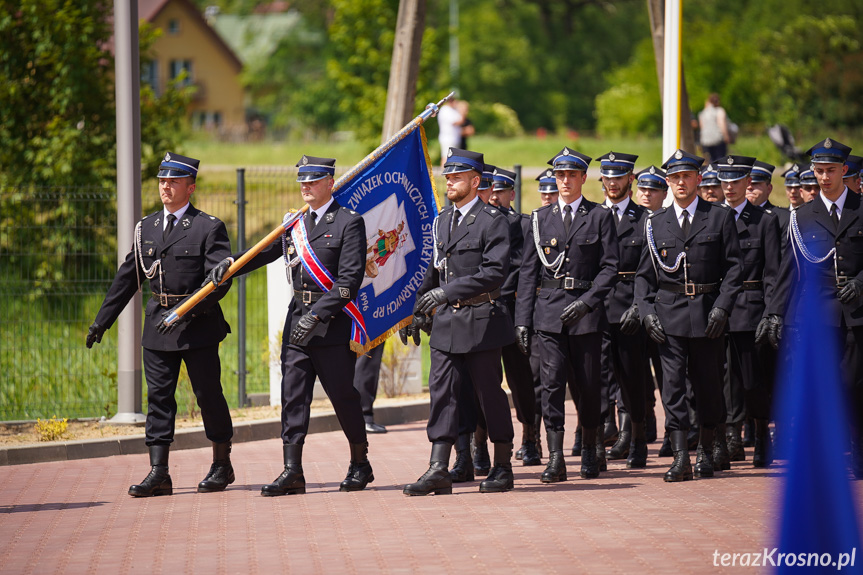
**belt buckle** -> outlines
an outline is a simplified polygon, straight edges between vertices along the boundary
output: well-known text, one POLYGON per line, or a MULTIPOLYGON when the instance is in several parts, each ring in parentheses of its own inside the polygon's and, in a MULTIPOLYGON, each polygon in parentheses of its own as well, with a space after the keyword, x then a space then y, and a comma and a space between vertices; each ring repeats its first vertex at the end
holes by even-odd
POLYGON ((840 287, 843 283, 848 281, 849 277, 850 276, 842 275, 837 275, 836 277, 837 283, 837 287, 840 287))
POLYGON ((309 291, 303 291, 302 294, 302 300, 303 304, 308 305, 312 303, 312 293, 309 291))
POLYGON ((685 295, 689 296, 693 296, 697 294, 696 288, 696 284, 695 284, 691 282, 686 282, 685 281, 684 286, 685 292, 684 290, 685 295))
POLYGON ((160 305, 163 307, 167 308, 169 307, 168 300, 168 294, 166 293, 160 293, 159 296, 160 305))
POLYGON ((575 288, 575 278, 570 277, 566 277, 562 279, 564 280, 563 284, 563 289, 567 290, 571 290, 575 288))

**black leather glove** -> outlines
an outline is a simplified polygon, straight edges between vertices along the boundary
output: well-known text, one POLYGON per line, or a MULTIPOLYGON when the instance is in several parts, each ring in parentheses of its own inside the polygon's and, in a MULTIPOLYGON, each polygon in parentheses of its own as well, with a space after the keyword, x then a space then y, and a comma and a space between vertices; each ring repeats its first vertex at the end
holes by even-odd
POLYGON ((629 336, 635 335, 637 333, 640 326, 640 314, 637 305, 634 304, 622 314, 620 320, 620 330, 622 334, 629 336))
POLYGON ((515 326, 516 342, 519 349, 524 355, 529 356, 530 354, 530 337, 529 328, 525 326, 515 326))
POLYGON ((783 326, 783 320, 782 316, 776 314, 772 314, 769 316, 770 322, 770 326, 768 332, 768 340, 773 348, 777 349, 782 338, 783 326))
POLYGON ((769 316, 764 316, 766 317, 762 317, 757 326, 755 332, 755 342, 757 345, 761 345, 765 343, 768 339, 768 335, 770 327, 770 321, 769 316))
POLYGON ((425 332, 428 336, 431 334, 433 322, 433 318, 432 317, 420 314, 414 315, 414 324, 415 328, 425 332))
POLYGON ((588 314, 591 310, 589 306, 584 302, 580 300, 578 300, 566 306, 566 307, 560 317, 560 319, 566 327, 567 326, 574 324, 588 314))
POLYGON ((88 333, 86 337, 86 348, 91 349, 94 343, 101 343, 102 338, 106 330, 106 328, 95 322, 89 327, 88 333))
POLYGON ((728 312, 721 308, 715 307, 710 310, 708 317, 708 323, 704 333, 709 339, 715 339, 721 336, 724 332, 728 317, 728 312))
POLYGON ((413 339, 414 345, 419 346, 421 342, 421 332, 425 329, 423 326, 426 316, 415 314, 410 324, 399 330, 400 339, 404 345, 408 345, 408 339, 409 337, 413 339))
POLYGON ((214 267, 209 272, 202 287, 211 281, 216 288, 221 284, 226 273, 232 264, 232 258, 225 258, 214 267))
POLYGON ((863 281, 856 278, 851 278, 839 285, 838 299, 844 304, 848 304, 854 301, 862 295, 863 295, 863 281))
POLYGON ((655 342, 659 344, 666 342, 666 335, 659 319, 657 315, 653 314, 649 314, 644 318, 643 323, 649 337, 655 342))
POLYGON ((424 294, 419 298, 415 309, 415 313, 431 316, 434 309, 448 301, 446 294, 443 288, 437 287, 424 294))
POLYGON ((302 316, 297 324, 292 331, 290 337, 290 343, 299 346, 303 346, 307 343, 311 336, 311 333, 321 320, 317 315, 310 311, 302 316))
POLYGON ((166 325, 167 318, 178 309, 181 304, 179 304, 172 309, 162 313, 162 320, 157 327, 157 332, 163 336, 172 332, 180 325, 189 321, 189 314, 179 317, 175 322, 170 325, 166 325))

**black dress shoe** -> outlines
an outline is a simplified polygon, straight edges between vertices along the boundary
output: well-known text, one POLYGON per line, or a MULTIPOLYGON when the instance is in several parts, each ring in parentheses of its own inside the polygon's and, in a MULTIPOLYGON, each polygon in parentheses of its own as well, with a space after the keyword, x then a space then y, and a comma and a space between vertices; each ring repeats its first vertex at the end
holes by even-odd
POLYGON ((224 491, 228 485, 235 481, 235 474, 230 460, 231 444, 229 441, 222 443, 213 443, 213 462, 209 471, 205 478, 198 484, 197 491, 203 493, 224 491))
POLYGON ((388 432, 385 426, 376 423, 372 421, 373 422, 365 422, 365 429, 368 434, 383 434, 388 432))
POLYGON ((306 491, 306 485, 302 465, 302 455, 303 445, 299 444, 283 444, 283 450, 284 470, 276 480, 269 484, 262 486, 261 495, 269 497, 297 494, 304 494, 306 491))
POLYGON ((452 494, 452 479, 448 467, 452 444, 441 442, 432 444, 432 450, 428 470, 414 483, 406 485, 403 489, 403 494, 411 496, 423 496, 433 493, 437 495, 452 494))

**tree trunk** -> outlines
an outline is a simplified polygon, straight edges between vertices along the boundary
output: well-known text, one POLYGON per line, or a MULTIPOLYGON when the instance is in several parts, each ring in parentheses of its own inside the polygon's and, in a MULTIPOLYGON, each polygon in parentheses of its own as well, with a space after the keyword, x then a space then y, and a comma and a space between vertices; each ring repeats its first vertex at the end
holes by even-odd
POLYGON ((386 141, 413 118, 420 56, 426 9, 426 0, 400 0, 387 95, 387 99, 382 134, 382 142, 386 141))

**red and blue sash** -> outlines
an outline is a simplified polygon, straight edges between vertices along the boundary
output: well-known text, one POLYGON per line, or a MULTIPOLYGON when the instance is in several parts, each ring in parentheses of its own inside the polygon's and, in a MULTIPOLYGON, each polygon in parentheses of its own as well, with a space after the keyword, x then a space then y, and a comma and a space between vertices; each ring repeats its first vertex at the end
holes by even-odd
MULTIPOLYGON (((324 292, 329 292, 334 284, 334 279, 330 272, 324 267, 315 253, 310 243, 305 225, 302 218, 298 218, 292 226, 291 235, 299 258, 306 272, 324 292)), ((343 309, 352 318, 351 343, 351 348, 360 351, 368 340, 364 319, 355 302, 351 301, 343 309)))

